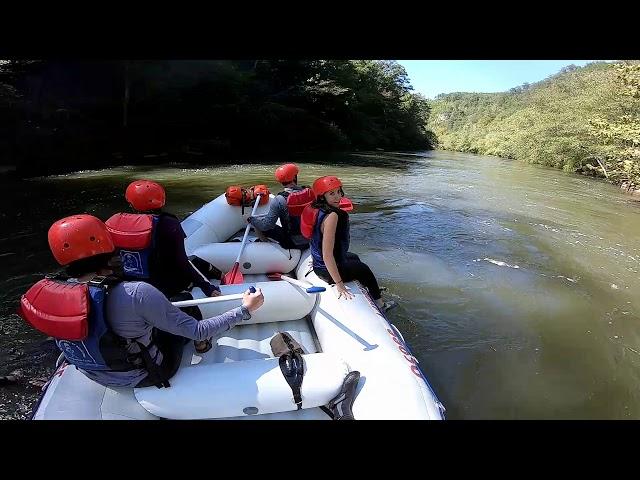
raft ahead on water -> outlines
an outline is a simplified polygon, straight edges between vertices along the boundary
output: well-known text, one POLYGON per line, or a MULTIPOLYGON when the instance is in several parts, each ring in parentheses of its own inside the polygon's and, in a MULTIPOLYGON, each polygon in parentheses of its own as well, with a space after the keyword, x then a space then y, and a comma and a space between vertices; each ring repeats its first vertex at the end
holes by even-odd
MULTIPOLYGON (((186 344, 180 368, 170 380, 171 388, 116 388, 99 385, 60 358, 55 372, 46 386, 33 416, 36 420, 47 419, 330 419, 322 408, 339 393, 345 378, 352 371, 360 372, 352 409, 355 419, 443 419, 445 410, 399 332, 376 306, 364 287, 356 281, 346 283, 356 298, 349 301, 339 298, 328 285, 313 273, 309 251, 287 250, 272 242, 261 242, 251 234, 240 263, 245 284, 221 286, 222 295, 241 293, 251 286, 261 287, 265 297, 264 305, 252 314, 252 318, 234 327, 215 340, 213 348, 205 354, 196 354, 192 341, 186 344), (301 403, 299 407, 272 351, 270 340, 280 332, 286 332, 302 346, 304 374, 301 389, 301 403), (306 293, 305 289, 288 282, 270 280, 266 274, 274 272, 288 273, 292 277, 311 285, 328 287, 321 293, 306 293)), ((240 247, 240 241, 250 210, 228 204, 222 194, 181 222, 186 234, 185 247, 188 255, 194 255, 210 262, 224 272, 231 269, 240 247)), ((241 298, 199 305, 204 318, 221 313, 241 304, 241 298)), ((190 292, 195 300, 205 295, 198 287, 190 292)), ((257 214, 267 213, 269 203, 258 207, 257 214)))

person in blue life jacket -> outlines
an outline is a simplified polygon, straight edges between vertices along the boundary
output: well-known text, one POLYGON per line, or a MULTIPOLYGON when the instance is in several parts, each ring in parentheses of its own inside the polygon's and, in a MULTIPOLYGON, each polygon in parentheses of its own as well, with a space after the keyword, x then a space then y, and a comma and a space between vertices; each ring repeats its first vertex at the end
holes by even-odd
POLYGON ((299 167, 291 162, 278 167, 275 171, 275 178, 283 187, 283 191, 279 192, 271 202, 268 213, 260 216, 250 216, 247 221, 266 236, 277 241, 282 248, 288 249, 292 248, 301 249, 309 248, 308 240, 300 233, 300 216, 305 206, 311 203, 315 197, 311 189, 307 187, 298 185, 299 167), (275 224, 279 219, 282 226, 275 224))
MULTIPOLYGON (((206 296, 220 296, 220 291, 189 259, 185 251, 184 241, 186 235, 177 217, 162 210, 166 202, 166 194, 164 188, 156 182, 142 179, 130 183, 125 192, 125 198, 135 213, 116 213, 105 222, 120 254, 125 280, 142 280, 152 284, 172 300, 184 300, 184 291, 198 286, 206 296)), ((210 339, 196 342, 196 352, 206 353, 212 346, 210 339)), ((199 312, 198 308, 188 307, 184 311, 198 318, 199 312)))
POLYGON ((360 260, 358 256, 348 251, 350 239, 349 226, 349 214, 339 207, 344 194, 340 178, 333 176, 324 176, 315 180, 312 187, 317 199, 309 206, 305 208, 301 218, 301 231, 310 241, 313 269, 316 275, 335 287, 338 293, 338 298, 353 299, 353 294, 345 287, 345 282, 357 280, 365 286, 378 307, 382 311, 386 311, 397 306, 397 301, 382 301, 380 286, 370 268, 360 260))
POLYGON ((141 281, 125 281, 115 273, 114 261, 119 259, 111 235, 103 222, 94 216, 83 214, 66 217, 53 223, 47 235, 51 252, 58 263, 65 267, 64 272, 40 280, 21 297, 19 313, 27 322, 40 331, 55 338, 67 361, 75 366, 90 379, 108 387, 170 387, 169 381, 179 367, 185 340, 202 340, 219 335, 251 316, 265 302, 261 290, 251 293, 247 290, 243 296, 242 305, 219 315, 199 321, 171 304, 164 294, 151 284, 141 281))

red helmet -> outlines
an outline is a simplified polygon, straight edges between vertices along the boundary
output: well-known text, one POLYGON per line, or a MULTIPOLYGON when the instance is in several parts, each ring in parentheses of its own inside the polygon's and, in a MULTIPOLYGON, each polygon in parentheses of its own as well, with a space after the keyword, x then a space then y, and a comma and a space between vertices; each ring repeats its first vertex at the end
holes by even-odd
POLYGON ((53 255, 60 265, 66 265, 74 261, 105 253, 112 253, 115 249, 114 244, 105 224, 100 219, 88 214, 81 214, 66 217, 53 223, 48 232, 48 242, 53 255))
POLYGON ((147 180, 136 180, 128 185, 125 193, 125 197, 135 210, 142 211, 146 211, 158 209, 165 206, 166 196, 164 188, 159 184, 155 182, 147 180))
POLYGON ((319 178, 315 180, 312 186, 313 191, 317 198, 325 193, 336 188, 342 187, 342 184, 339 178, 335 176, 325 176, 319 178))
POLYGON ((225 191, 225 196, 228 204, 234 206, 239 206, 248 205, 251 203, 251 199, 250 192, 240 186, 234 186, 229 186, 225 191))
POLYGON ((290 163, 279 166, 275 171, 275 177, 277 181, 283 184, 289 183, 293 181, 299 172, 299 168, 294 163, 290 163))
POLYGON ((257 196, 259 194, 261 195, 259 205, 263 205, 269 202, 269 197, 270 191, 266 185, 261 184, 251 187, 252 197, 252 203, 254 203, 257 196))

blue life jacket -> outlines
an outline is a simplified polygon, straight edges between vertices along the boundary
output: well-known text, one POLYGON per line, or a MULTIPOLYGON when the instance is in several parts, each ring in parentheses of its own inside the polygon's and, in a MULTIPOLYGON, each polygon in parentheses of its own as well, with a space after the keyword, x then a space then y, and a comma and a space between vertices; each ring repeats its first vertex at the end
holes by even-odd
POLYGON ((349 217, 347 213, 337 209, 318 209, 318 214, 313 229, 312 237, 310 243, 310 248, 313 261, 313 267, 318 268, 327 269, 323 259, 322 250, 322 243, 323 235, 320 227, 328 214, 335 211, 338 215, 338 221, 335 238, 333 254, 337 265, 344 263, 349 247, 350 240, 349 225, 349 217))
POLYGON ((122 262, 124 277, 128 280, 149 281, 152 277, 154 268, 152 263, 156 261, 154 256, 156 243, 157 226, 160 216, 155 214, 140 214, 118 213, 109 218, 105 223, 119 252, 122 262))
POLYGON ((85 371, 109 371, 122 372, 140 369, 146 370, 155 386, 170 386, 157 364, 151 357, 148 350, 152 344, 147 346, 135 340, 126 339, 114 333, 108 323, 106 316, 106 301, 109 287, 118 284, 121 280, 111 277, 96 277, 88 283, 79 283, 61 275, 53 275, 41 280, 31 287, 21 298, 19 313, 27 322, 40 331, 55 338, 56 343, 69 363, 85 371), (128 347, 132 342, 138 345, 138 353, 130 353, 128 347))
POLYGON ((88 289, 89 306, 88 329, 87 337, 82 340, 74 340, 56 339, 56 343, 65 356, 68 362, 84 370, 101 371, 127 371, 145 367, 140 359, 130 358, 131 356, 126 349, 127 343, 125 339, 114 334, 106 322, 105 308, 107 289, 104 285, 89 282, 88 289))

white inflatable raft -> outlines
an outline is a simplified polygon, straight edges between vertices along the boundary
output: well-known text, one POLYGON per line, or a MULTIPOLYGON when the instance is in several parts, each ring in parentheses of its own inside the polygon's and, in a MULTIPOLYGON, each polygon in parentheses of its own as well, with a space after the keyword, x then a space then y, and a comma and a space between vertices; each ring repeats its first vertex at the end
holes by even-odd
MULTIPOLYGON (((353 300, 338 299, 333 289, 313 273, 309 251, 285 250, 275 243, 258 241, 252 236, 241 261, 245 284, 221 286, 223 295, 240 293, 252 285, 261 287, 265 298, 264 304, 248 321, 236 326, 214 340, 214 347, 204 355, 195 354, 192 341, 186 344, 181 365, 168 388, 107 388, 90 380, 61 357, 58 368, 47 385, 33 416, 34 419, 290 419, 330 419, 320 407, 325 405, 339 392, 344 378, 350 371, 359 370, 360 376, 352 409, 355 419, 444 419, 444 409, 399 332, 377 308, 365 289, 357 281, 346 284, 355 296, 353 300), (270 340, 279 332, 288 332, 303 348, 304 376, 301 391, 303 409, 297 409, 291 391, 271 351, 270 340), (310 294, 286 281, 269 281, 265 273, 280 272, 314 285, 328 287, 324 293, 310 294)), ((238 251, 237 232, 245 227, 250 208, 241 213, 241 207, 229 206, 222 194, 185 219, 182 224, 187 236, 185 243, 187 253, 211 262, 224 272, 230 270, 238 251)), ((205 318, 240 305, 240 299, 198 306, 205 318)), ((196 288, 191 291, 193 298, 203 298, 202 290, 196 288)), ((267 204, 258 208, 257 214, 267 213, 267 204)))

